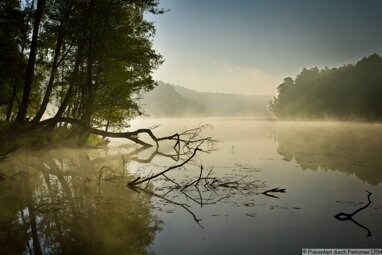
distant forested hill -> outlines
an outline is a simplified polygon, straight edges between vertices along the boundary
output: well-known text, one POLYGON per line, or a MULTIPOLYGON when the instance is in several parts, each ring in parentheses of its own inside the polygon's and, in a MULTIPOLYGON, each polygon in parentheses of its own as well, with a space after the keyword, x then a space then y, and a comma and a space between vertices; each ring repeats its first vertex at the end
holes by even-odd
POLYGON ((382 57, 376 54, 364 58, 355 64, 350 64, 337 68, 327 68, 320 70, 316 67, 308 70, 304 68, 298 76, 294 80, 289 77, 284 79, 284 81, 278 88, 278 96, 270 101, 270 107, 272 111, 277 117, 287 119, 326 119, 357 120, 382 121, 382 57))
POLYGON ((205 117, 209 116, 224 117, 231 117, 235 116, 246 117, 270 117, 271 114, 268 108, 268 100, 272 97, 268 96, 258 96, 234 94, 230 94, 203 92, 199 92, 181 87, 168 84, 162 82, 158 82, 158 86, 153 90, 144 95, 143 101, 145 112, 150 115, 156 117, 173 117, 196 116, 205 117))

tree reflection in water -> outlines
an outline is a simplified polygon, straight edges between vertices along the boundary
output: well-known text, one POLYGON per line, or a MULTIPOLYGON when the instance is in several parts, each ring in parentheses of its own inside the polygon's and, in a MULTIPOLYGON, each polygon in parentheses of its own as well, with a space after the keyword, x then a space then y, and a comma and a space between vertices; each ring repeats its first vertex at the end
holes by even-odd
MULTIPOLYGON (((17 253, 34 254, 151 254, 150 247, 157 232, 161 230, 163 223, 154 213, 153 197, 182 208, 187 211, 200 226, 199 219, 192 211, 192 207, 183 201, 191 201, 200 207, 213 204, 226 199, 233 204, 239 196, 261 195, 267 186, 260 180, 248 180, 243 176, 237 175, 217 177, 211 169, 204 170, 199 164, 201 170, 183 178, 178 179, 165 171, 161 174, 151 174, 155 177, 155 184, 145 173, 141 183, 137 182, 137 176, 130 176, 129 162, 150 163, 157 155, 179 163, 168 168, 175 169, 187 162, 195 156, 196 151, 207 152, 214 150, 212 138, 200 139, 197 135, 185 140, 179 139, 170 154, 161 152, 158 147, 148 147, 124 146, 116 150, 103 150, 59 149, 47 151, 19 151, 0 162, 0 168, 3 179, 0 183, 0 254, 13 254, 17 253), (133 181, 134 185, 126 186, 133 181), (198 148, 203 144, 204 148, 198 148)), ((250 166, 238 166, 239 170, 251 171, 250 166)))
POLYGON ((166 137, 157 138, 152 133, 150 128, 146 130, 154 140, 156 147, 144 142, 139 142, 143 147, 130 146, 121 153, 110 152, 106 150, 98 150, 64 149, 37 151, 18 151, 10 155, 8 149, 1 156, 0 168, 1 172, 0 193, 0 204, 2 209, 0 215, 0 254, 28 253, 33 254, 146 254, 151 253, 150 245, 154 239, 156 232, 161 229, 162 222, 154 215, 150 192, 153 186, 146 184, 144 189, 148 192, 140 193, 128 188, 127 183, 131 182, 131 176, 124 174, 129 161, 148 163, 157 155, 164 156, 176 161, 188 156, 195 144, 206 143, 208 152, 215 141, 210 137, 200 137, 201 131, 208 127, 205 125, 166 137), (159 151, 159 141, 174 141, 173 150, 175 154, 165 154, 159 151), (141 159, 137 154, 153 148, 151 155, 145 159, 141 159))
MULTIPOLYGON (((382 161, 380 157, 380 151, 382 151, 382 130, 380 124, 325 123, 295 123, 291 124, 285 123, 278 126, 274 132, 274 137, 278 145, 278 153, 284 157, 284 160, 289 161, 295 160, 298 165, 303 169, 310 169, 316 171, 320 169, 336 171, 349 175, 354 175, 361 180, 372 185, 377 185, 382 183, 382 161)), ((370 197, 372 193, 368 192, 368 204, 358 209, 352 213, 339 213, 333 217, 341 221, 350 221, 367 232, 367 237, 371 236, 372 232, 367 226, 363 225, 354 219, 353 216, 362 210, 366 209, 371 203, 370 197)))
POLYGON ((126 184, 131 178, 111 169, 121 169, 121 160, 102 161, 102 165, 93 159, 100 152, 94 151, 90 152, 83 150, 57 150, 48 152, 20 152, 2 162, 0 168, 6 177, 0 184, 0 254, 147 254, 151 253, 150 246, 156 234, 161 228, 161 221, 153 215, 150 199, 146 194, 140 194, 126 188, 126 184))
POLYGON ((382 161, 380 155, 382 148, 382 129, 380 124, 363 124, 341 123, 281 123, 275 129, 273 134, 278 146, 277 150, 279 154, 283 156, 285 160, 290 161, 294 159, 303 169, 310 169, 315 171, 319 169, 338 171, 348 175, 354 175, 361 180, 374 185, 382 183, 382 161))

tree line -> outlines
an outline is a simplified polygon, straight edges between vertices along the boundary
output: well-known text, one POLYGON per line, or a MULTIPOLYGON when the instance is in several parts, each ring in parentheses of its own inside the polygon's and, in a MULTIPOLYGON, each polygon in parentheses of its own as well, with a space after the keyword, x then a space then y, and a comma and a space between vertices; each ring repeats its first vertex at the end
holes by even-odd
POLYGON ((145 106, 145 112, 155 117, 258 117, 263 118, 272 116, 267 106, 267 103, 271 96, 261 95, 225 94, 224 93, 204 92, 200 92, 179 86, 175 86, 158 80, 158 86, 152 91, 145 94, 142 102, 145 106))
POLYGON ((160 14, 166 12, 158 6, 158 0, 27 0, 2 0, 0 6, 0 118, 3 123, 9 123, 13 126, 26 127, 41 123, 47 116, 51 119, 50 124, 66 121, 79 124, 86 129, 93 127, 116 128, 126 126, 126 120, 143 113, 137 100, 143 91, 148 91, 154 88, 155 82, 152 77, 152 73, 163 61, 162 56, 153 49, 154 24, 145 18, 145 13, 160 14))
POLYGON ((304 68, 296 77, 294 80, 289 77, 285 78, 282 84, 277 87, 278 95, 272 99, 269 103, 270 108, 276 117, 283 119, 332 119, 349 120, 378 121, 382 120, 382 57, 377 54, 373 54, 360 60, 355 64, 349 64, 336 68, 328 68, 320 69, 316 67, 309 69, 304 68))

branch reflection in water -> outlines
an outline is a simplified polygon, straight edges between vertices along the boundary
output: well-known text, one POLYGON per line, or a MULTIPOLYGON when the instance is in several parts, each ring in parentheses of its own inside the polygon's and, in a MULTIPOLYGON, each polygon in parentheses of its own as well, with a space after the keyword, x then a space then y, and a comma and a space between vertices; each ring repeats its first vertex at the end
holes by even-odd
POLYGON ((154 215, 150 201, 150 197, 127 190, 124 184, 131 178, 124 175, 120 167, 121 161, 110 161, 101 165, 92 159, 103 152, 97 151, 59 149, 46 152, 19 152, 1 162, 1 169, 5 176, 9 176, 0 182, 0 205, 2 209, 0 213, 0 254, 13 254, 17 253, 36 254, 118 254, 123 253, 132 254, 150 254, 150 246, 154 239, 156 232, 160 231, 162 223, 160 219, 154 215))
POLYGON ((171 193, 177 193, 201 207, 217 203, 237 193, 244 195, 261 194, 260 190, 266 187, 263 181, 245 181, 246 176, 236 177, 216 177, 212 168, 204 172, 202 165, 195 178, 191 175, 178 180, 168 172, 156 176, 160 178, 146 178, 139 184, 128 187, 126 185, 137 179, 131 175, 130 162, 149 163, 156 157, 160 156, 180 163, 170 168, 175 169, 188 162, 195 165, 196 152, 210 152, 214 150, 211 139, 200 139, 194 133, 188 133, 190 139, 182 140, 173 147, 174 154, 159 151, 159 147, 139 147, 131 145, 115 150, 55 149, 47 151, 17 151, 0 162, 1 175, 3 179, 0 183, 0 205, 2 209, 0 213, 0 254, 12 254, 16 253, 37 254, 151 254, 150 248, 157 232, 161 230, 163 223, 155 214, 152 203, 154 197, 181 207, 187 211, 201 227, 200 218, 192 211, 192 207, 181 200, 175 201, 167 196, 171 193), (145 152, 151 154, 143 159, 140 155, 145 152))
MULTIPOLYGON (((309 169, 315 171, 321 169, 334 171, 338 171, 347 175, 353 175, 364 182, 376 186, 382 182, 382 173, 380 170, 382 166, 382 162, 380 159, 380 152, 382 149, 382 130, 380 124, 331 123, 287 123, 277 126, 274 132, 274 137, 277 142, 278 148, 278 153, 287 161, 294 161, 303 169, 309 169)), ((367 231, 367 237, 371 237, 372 233, 369 228, 355 220, 353 216, 370 206, 371 202, 370 198, 371 194, 368 190, 368 204, 358 209, 350 214, 342 212, 334 216, 337 220, 344 221, 350 221, 367 231)))
POLYGON ((367 232, 367 237, 370 237, 372 233, 370 230, 370 229, 356 221, 353 217, 354 216, 361 211, 367 209, 365 208, 369 207, 372 202, 369 197, 373 194, 371 192, 367 191, 368 195, 368 204, 364 205, 366 206, 361 207, 353 212, 354 213, 343 213, 343 212, 336 214, 338 215, 333 216, 340 221, 351 221, 358 226, 366 230, 367 232))

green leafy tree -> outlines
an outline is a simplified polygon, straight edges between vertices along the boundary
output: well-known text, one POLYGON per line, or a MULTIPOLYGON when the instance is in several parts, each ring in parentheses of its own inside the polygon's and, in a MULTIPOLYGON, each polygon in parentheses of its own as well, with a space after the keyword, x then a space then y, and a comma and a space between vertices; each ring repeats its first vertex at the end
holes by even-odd
POLYGON ((3 120, 16 123, 21 128, 33 126, 37 128, 43 119, 54 117, 49 126, 54 127, 59 121, 79 125, 84 131, 85 139, 92 127, 119 128, 126 126, 126 121, 142 113, 138 100, 142 92, 151 90, 156 85, 151 73, 163 62, 162 56, 153 49, 153 38, 155 34, 154 24, 145 19, 145 13, 161 14, 165 11, 158 7, 159 2, 155 0, 38 0, 30 2, 8 0, 0 5, 1 36, 0 83, 2 87, 0 95, 0 115, 3 120))
POLYGON ((282 84, 278 88, 278 95, 268 103, 276 117, 287 119, 334 119, 347 120, 380 121, 382 118, 382 104, 380 99, 382 96, 382 57, 376 54, 374 54, 362 59, 354 65, 345 65, 341 67, 331 69, 327 68, 320 70, 318 68, 304 69, 299 73, 294 81, 290 78, 286 78, 282 84))

